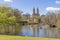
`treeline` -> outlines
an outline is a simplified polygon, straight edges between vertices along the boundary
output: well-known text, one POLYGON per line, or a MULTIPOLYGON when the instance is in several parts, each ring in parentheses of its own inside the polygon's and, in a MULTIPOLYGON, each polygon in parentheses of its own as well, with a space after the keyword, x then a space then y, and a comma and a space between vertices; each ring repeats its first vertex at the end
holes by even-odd
POLYGON ((56 11, 58 12, 49 12, 45 15, 41 15, 41 23, 46 24, 47 24, 51 27, 54 26, 60 28, 60 11, 56 11))

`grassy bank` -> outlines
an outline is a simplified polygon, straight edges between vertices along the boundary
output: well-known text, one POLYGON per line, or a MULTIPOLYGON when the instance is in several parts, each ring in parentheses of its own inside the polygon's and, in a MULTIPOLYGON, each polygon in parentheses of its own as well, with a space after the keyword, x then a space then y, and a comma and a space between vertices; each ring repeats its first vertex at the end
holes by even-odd
POLYGON ((60 39, 50 38, 40 38, 34 37, 30 37, 24 36, 26 37, 22 36, 12 36, 4 35, 0 35, 0 40, 60 40, 60 39))

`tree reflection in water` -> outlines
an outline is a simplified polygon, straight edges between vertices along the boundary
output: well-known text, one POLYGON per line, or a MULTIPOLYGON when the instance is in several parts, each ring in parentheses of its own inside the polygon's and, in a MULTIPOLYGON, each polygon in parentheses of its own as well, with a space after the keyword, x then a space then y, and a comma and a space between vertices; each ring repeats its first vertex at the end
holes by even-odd
MULTIPOLYGON (((56 28, 49 28, 48 26, 42 25, 42 26, 38 24, 34 25, 26 25, 22 26, 21 31, 22 29, 22 34, 18 34, 20 35, 27 36, 40 37, 46 37, 49 38, 47 37, 52 38, 60 38, 60 29, 56 28)), ((21 33, 21 32, 20 31, 20 33, 21 33)))

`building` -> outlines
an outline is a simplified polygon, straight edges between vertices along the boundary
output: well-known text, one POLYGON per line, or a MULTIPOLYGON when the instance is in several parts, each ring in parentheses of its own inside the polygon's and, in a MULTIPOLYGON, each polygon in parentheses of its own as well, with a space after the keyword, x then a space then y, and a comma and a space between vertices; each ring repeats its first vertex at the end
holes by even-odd
POLYGON ((28 13, 24 14, 23 15, 23 20, 27 20, 26 21, 30 19, 30 14, 28 13))
POLYGON ((38 9, 33 8, 32 19, 33 24, 34 23, 38 23, 39 22, 39 18, 40 14, 39 13, 39 9, 37 8, 38 9))
POLYGON ((36 17, 40 16, 38 7, 35 11, 35 8, 33 8, 33 10, 32 17, 36 17))

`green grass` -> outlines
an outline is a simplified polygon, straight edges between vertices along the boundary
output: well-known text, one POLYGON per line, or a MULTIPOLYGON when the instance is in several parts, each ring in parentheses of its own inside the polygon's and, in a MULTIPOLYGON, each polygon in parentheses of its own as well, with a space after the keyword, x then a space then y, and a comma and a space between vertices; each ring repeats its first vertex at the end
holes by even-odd
POLYGON ((0 35, 0 40, 60 40, 60 39, 50 38, 43 38, 33 37, 21 36, 12 36, 4 35, 0 35))

